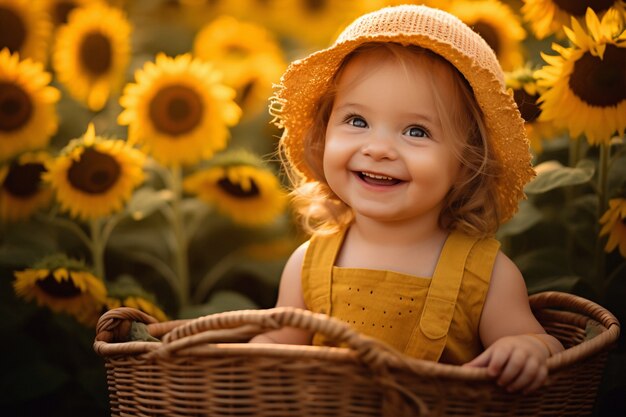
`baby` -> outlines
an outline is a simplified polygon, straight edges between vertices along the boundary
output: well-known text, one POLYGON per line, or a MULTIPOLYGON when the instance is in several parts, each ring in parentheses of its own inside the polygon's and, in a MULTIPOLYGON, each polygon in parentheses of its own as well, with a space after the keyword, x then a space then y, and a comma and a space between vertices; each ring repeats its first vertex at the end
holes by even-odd
MULTIPOLYGON (((297 249, 287 262, 281 280, 277 306, 293 306, 332 316, 412 357, 467 366, 484 367, 506 390, 530 392, 541 386, 547 378, 546 358, 564 349, 557 339, 547 334, 530 311, 525 283, 519 269, 499 249, 499 244, 493 237, 499 225, 515 213, 525 185, 534 175, 522 120, 511 96, 505 92, 502 73, 494 54, 483 39, 455 17, 442 11, 422 6, 397 6, 364 15, 350 25, 332 46, 293 63, 285 73, 271 109, 284 131, 280 144, 285 168, 294 184, 294 202, 311 239, 297 249)), ((330 341, 299 329, 285 328, 254 337, 253 342, 326 345, 330 341)))

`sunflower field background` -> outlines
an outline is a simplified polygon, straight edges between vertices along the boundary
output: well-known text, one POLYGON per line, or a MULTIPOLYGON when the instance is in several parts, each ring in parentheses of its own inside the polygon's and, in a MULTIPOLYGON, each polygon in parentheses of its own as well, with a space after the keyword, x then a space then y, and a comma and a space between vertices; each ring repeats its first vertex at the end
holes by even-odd
MULTIPOLYGON (((5 335, 0 350, 0 406, 6 416, 103 416, 109 414, 103 362, 92 351, 95 321, 103 311, 123 305, 138 308, 161 320, 194 317, 221 311, 274 306, 280 271, 290 253, 303 239, 288 209, 287 192, 274 152, 280 131, 272 125, 266 104, 287 63, 328 45, 347 23, 362 13, 397 3, 427 3, 454 13, 481 34, 495 50, 527 126, 539 176, 525 188, 529 198, 521 204, 519 213, 498 233, 504 250, 522 270, 530 293, 552 289, 578 294, 604 305, 626 324, 626 3, 622 0, 445 0, 441 1, 229 0, 0 0, 0 330, 5 335)), ((626 415, 626 357, 623 335, 609 359, 595 415, 626 415)))

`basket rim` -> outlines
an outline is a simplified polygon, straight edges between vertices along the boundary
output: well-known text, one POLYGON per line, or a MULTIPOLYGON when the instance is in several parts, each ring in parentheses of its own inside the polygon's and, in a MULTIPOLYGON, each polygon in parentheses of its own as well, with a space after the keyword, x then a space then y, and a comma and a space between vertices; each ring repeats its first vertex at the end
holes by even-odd
MULTIPOLYGON (((93 346, 96 353, 106 359, 133 356, 148 360, 170 360, 175 356, 254 356, 283 357, 289 360, 308 358, 359 362, 375 370, 386 369, 405 370, 429 376, 478 381, 490 379, 485 368, 475 368, 434 362, 408 357, 379 341, 358 333, 339 320, 293 307, 282 307, 263 310, 241 310, 215 314, 194 319, 176 320, 160 323, 148 315, 137 310, 123 307, 107 311, 98 321, 96 338, 93 346), (295 322, 317 329, 321 328, 348 342, 349 347, 306 346, 298 345, 231 343, 222 343, 217 341, 248 337, 268 330, 268 321, 274 329, 295 322), (132 341, 117 343, 113 341, 117 328, 128 319, 147 323, 151 335, 164 336, 161 342, 132 341), (206 328, 217 325, 225 328, 206 328)), ((569 293, 551 291, 531 295, 529 299, 533 310, 548 309, 571 309, 599 323, 601 331, 591 338, 554 355, 548 359, 547 364, 550 374, 608 349, 616 342, 620 332, 620 324, 616 317, 605 308, 591 301, 569 293)))

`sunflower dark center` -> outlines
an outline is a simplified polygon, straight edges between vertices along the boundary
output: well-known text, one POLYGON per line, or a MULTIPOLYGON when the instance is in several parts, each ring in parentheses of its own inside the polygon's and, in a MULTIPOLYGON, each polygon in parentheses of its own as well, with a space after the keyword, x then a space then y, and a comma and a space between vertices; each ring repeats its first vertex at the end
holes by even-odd
POLYGON ((532 95, 528 94, 525 90, 522 89, 518 90, 514 90, 514 99, 517 104, 523 119, 527 122, 530 123, 534 122, 537 119, 541 112, 541 110, 537 103, 538 98, 539 100, 539 95, 532 95))
POLYGON ((491 24, 478 20, 473 26, 473 30, 481 36, 494 51, 499 56, 501 45, 499 36, 497 32, 491 24))
POLYGON ((246 190, 242 187, 240 183, 233 183, 228 177, 222 177, 217 183, 220 188, 225 192, 230 195, 237 198, 245 199, 250 198, 254 198, 260 195, 260 191, 257 185, 253 179, 250 179, 250 186, 248 190, 246 190))
POLYGON ((59 298, 73 298, 78 296, 82 294, 81 289, 74 285, 74 282, 70 279, 58 281, 51 275, 48 275, 45 279, 37 281, 36 285, 47 294, 54 297, 59 298))
POLYGON ((41 175, 45 170, 43 164, 39 163, 35 163, 19 164, 15 163, 10 166, 9 171, 2 185, 11 195, 20 198, 27 198, 37 193, 38 190, 41 183, 41 175))
POLYGON ((203 109, 203 103, 200 96, 193 89, 180 85, 172 85, 159 90, 151 101, 149 107, 150 120, 157 130, 165 134, 175 136, 185 134, 196 128, 200 123, 202 119, 203 109))
POLYGON ((574 67, 569 80, 569 86, 574 94, 591 106, 608 107, 614 106, 626 99, 626 48, 620 48, 614 45, 607 45, 602 59, 587 52, 574 63, 574 67))
POLYGON ((83 68, 93 76, 100 76, 108 71, 112 64, 112 46, 110 40, 100 32, 92 32, 85 35, 80 45, 79 52, 79 59, 83 68))
POLYGON ((597 13, 604 11, 610 7, 616 2, 613 0, 553 0, 553 3, 557 5, 560 9, 572 15, 577 16, 584 16, 587 9, 589 7, 597 13))
POLYGON ((7 47, 11 53, 20 51, 26 39, 27 32, 25 24, 20 17, 12 9, 0 6, 0 50, 7 47))
POLYGON ((92 148, 87 148, 81 156, 80 160, 73 163, 68 171, 68 180, 72 186, 88 194, 101 194, 109 190, 117 181, 121 172, 121 168, 118 162, 111 156, 107 154, 99 152, 92 148))
POLYGON ((327 0, 304 0, 304 4, 305 10, 311 13, 318 13, 322 12, 325 8, 327 4, 327 0))
POLYGON ((32 115, 33 109, 33 105, 30 96, 20 87, 12 83, 0 82, 0 131, 7 132, 17 130, 26 125, 32 115))
POLYGON ((51 14, 52 14, 53 21, 56 26, 62 25, 67 23, 70 12, 76 8, 77 6, 76 2, 72 1, 58 1, 55 5, 51 14))

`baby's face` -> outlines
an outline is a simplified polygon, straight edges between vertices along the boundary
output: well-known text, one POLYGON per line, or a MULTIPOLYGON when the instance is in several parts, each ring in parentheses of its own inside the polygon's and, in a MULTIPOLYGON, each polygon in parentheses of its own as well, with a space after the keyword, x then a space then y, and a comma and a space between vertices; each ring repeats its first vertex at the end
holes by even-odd
POLYGON ((444 83, 437 82, 434 87, 428 73, 414 59, 401 64, 384 53, 373 51, 358 56, 348 63, 338 80, 338 90, 327 127, 323 163, 326 180, 336 195, 354 210, 356 216, 362 216, 379 221, 438 221, 442 201, 455 181, 460 166, 444 133, 435 104, 434 88, 438 88, 438 93, 444 104, 451 95, 444 83))

